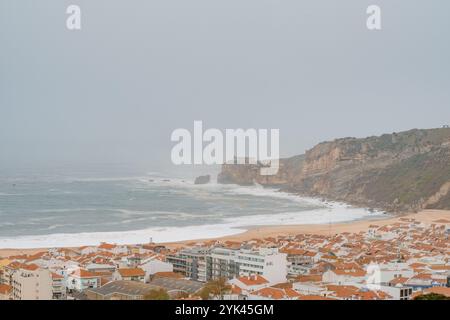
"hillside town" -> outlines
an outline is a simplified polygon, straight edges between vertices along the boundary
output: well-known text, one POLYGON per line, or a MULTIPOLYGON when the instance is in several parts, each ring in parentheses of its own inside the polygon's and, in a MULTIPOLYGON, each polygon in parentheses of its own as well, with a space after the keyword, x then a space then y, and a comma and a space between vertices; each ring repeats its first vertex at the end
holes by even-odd
POLYGON ((103 243, 97 246, 87 246, 76 248, 54 248, 35 253, 0 258, 0 300, 118 300, 173 299, 288 300, 409 300, 428 294, 450 297, 450 221, 443 219, 427 224, 411 218, 400 218, 398 222, 382 226, 371 224, 368 230, 357 233, 347 232, 327 235, 303 234, 288 236, 269 237, 240 242, 211 240, 184 244, 168 245, 152 243, 137 245, 122 245, 103 243))

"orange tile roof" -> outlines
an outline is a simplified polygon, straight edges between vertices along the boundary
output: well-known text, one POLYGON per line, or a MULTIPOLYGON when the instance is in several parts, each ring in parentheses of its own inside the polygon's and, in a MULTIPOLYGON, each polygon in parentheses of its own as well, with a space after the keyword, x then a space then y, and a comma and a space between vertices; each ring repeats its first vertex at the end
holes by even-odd
POLYGON ((300 294, 291 288, 285 288, 284 290, 286 295, 292 298, 293 297, 299 297, 300 295, 300 294))
POLYGON ((25 265, 27 264, 23 264, 19 267, 22 269, 30 271, 34 271, 40 268, 39 267, 39 266, 35 264, 25 265))
POLYGON ((448 265, 434 265, 430 267, 430 269, 435 270, 450 270, 450 266, 448 265))
POLYGON ((139 268, 121 268, 117 270, 122 277, 136 277, 145 276, 145 272, 143 269, 139 268))
POLYGON ((0 284, 0 294, 1 294, 5 295, 10 293, 12 288, 11 286, 4 284, 0 284))
POLYGON ((337 300, 332 298, 326 297, 325 297, 318 295, 301 295, 299 298, 299 300, 337 300))
POLYGON ((420 273, 422 274, 418 274, 412 277, 412 278, 417 279, 430 280, 431 278, 431 274, 425 273, 420 273))
POLYGON ((342 297, 340 298, 350 297, 354 296, 358 291, 358 288, 354 286, 336 285, 328 285, 327 288, 329 291, 333 291, 335 293, 336 297, 342 297))
POLYGON ((317 255, 317 253, 315 252, 308 251, 303 254, 306 256, 312 257, 317 255))
POLYGON ((358 291, 356 294, 357 297, 362 300, 379 300, 380 298, 377 294, 376 292, 372 291, 358 291))
POLYGON ((450 288, 444 287, 432 287, 423 290, 425 294, 430 293, 432 293, 444 295, 448 297, 450 297, 450 288))
POLYGON ((94 273, 88 271, 83 269, 78 269, 71 275, 80 278, 99 278, 99 276, 94 274, 94 273))
POLYGON ((259 275, 253 275, 251 276, 243 276, 238 278, 238 280, 248 286, 265 284, 269 282, 263 277, 259 275))
POLYGON ((109 250, 114 248, 117 246, 114 244, 103 243, 98 247, 100 249, 104 249, 109 250))
POLYGON ((58 274, 52 272, 51 275, 53 280, 54 279, 63 279, 64 277, 58 274))
POLYGON ((180 279, 185 277, 182 274, 174 272, 157 272, 152 276, 157 278, 158 277, 171 278, 180 279))
POLYGON ((260 296, 269 298, 277 300, 278 299, 282 299, 286 297, 284 290, 271 287, 266 287, 268 288, 263 288, 253 292, 253 294, 260 296))
POLYGON ((331 271, 338 275, 345 275, 355 277, 362 277, 366 275, 366 273, 364 270, 360 269, 361 270, 357 270, 351 269, 353 270, 343 269, 337 269, 331 271))
POLYGON ((271 286, 271 287, 283 289, 292 288, 292 283, 288 282, 282 282, 284 283, 279 283, 271 286))
POLYGON ((31 261, 36 260, 43 257, 43 256, 47 254, 47 252, 45 251, 41 252, 39 252, 29 256, 27 258, 25 261, 27 262, 31 261))
POLYGON ((409 279, 408 278, 402 277, 399 277, 395 278, 389 282, 390 284, 394 285, 398 284, 402 284, 407 283, 405 282, 409 279))
POLYGON ((231 287, 231 292, 234 294, 240 294, 242 293, 242 289, 238 286, 233 284, 231 287))
POLYGON ((291 248, 283 248, 279 250, 281 254, 282 253, 285 253, 291 255, 301 255, 305 254, 306 251, 301 249, 291 248))

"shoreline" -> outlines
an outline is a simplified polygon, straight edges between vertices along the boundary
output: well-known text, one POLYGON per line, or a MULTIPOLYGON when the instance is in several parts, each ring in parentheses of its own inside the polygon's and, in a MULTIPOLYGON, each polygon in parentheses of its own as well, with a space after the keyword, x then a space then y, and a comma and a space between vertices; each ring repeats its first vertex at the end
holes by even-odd
MULTIPOLYGON (((383 217, 371 219, 363 219, 354 221, 326 224, 305 224, 248 226, 241 232, 236 234, 218 237, 205 238, 168 242, 157 242, 171 249, 191 245, 195 245, 196 243, 218 241, 235 241, 239 242, 270 237, 283 236, 288 236, 300 234, 313 234, 326 236, 341 233, 353 233, 366 232, 370 225, 382 226, 397 223, 406 223, 400 219, 413 219, 420 222, 428 224, 450 224, 450 210, 432 210, 430 209, 421 211, 417 213, 407 213, 395 216, 383 217)), ((17 255, 33 254, 51 249, 50 248, 26 248, 22 249, 10 248, 0 249, 0 258, 17 255)), ((60 248, 79 248, 77 247, 63 247, 60 248)), ((128 245, 135 245, 136 243, 130 244, 128 245)))

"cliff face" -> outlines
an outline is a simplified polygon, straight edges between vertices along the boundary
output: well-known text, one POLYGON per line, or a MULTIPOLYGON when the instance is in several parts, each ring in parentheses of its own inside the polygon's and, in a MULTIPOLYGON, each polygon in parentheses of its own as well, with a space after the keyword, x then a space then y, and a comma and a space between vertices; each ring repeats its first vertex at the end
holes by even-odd
POLYGON ((285 159, 280 159, 279 169, 277 174, 272 176, 260 176, 260 165, 244 164, 237 165, 233 164, 223 164, 221 173, 218 176, 218 183, 227 184, 251 185, 255 183, 270 186, 288 186, 293 176, 300 174, 303 166, 304 159, 304 155, 300 155, 285 159))
POLYGON ((390 211, 418 210, 422 208, 450 208, 450 128, 416 130, 361 139, 347 138, 321 143, 309 150, 303 155, 280 160, 280 170, 276 176, 259 176, 259 165, 224 165, 217 179, 221 183, 234 183, 242 185, 249 185, 255 183, 268 186, 278 186, 285 190, 305 195, 318 196, 333 200, 340 200, 359 205, 384 209, 390 211))

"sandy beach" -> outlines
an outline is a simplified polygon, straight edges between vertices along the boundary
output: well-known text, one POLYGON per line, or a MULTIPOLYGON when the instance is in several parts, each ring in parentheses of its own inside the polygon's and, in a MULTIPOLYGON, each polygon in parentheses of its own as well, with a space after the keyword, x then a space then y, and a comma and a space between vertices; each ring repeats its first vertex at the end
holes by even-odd
MULTIPOLYGON (((173 248, 198 243, 204 241, 218 240, 223 241, 243 241, 261 238, 302 234, 334 235, 334 234, 347 232, 351 233, 366 232, 371 225, 383 226, 403 221, 400 219, 414 219, 421 222, 429 224, 436 223, 441 223, 450 224, 450 210, 424 210, 424 211, 393 217, 391 216, 385 219, 369 220, 362 220, 346 223, 324 224, 294 225, 272 226, 265 226, 251 227, 242 233, 224 237, 204 239, 190 240, 175 242, 161 243, 168 247, 173 248)), ((14 255, 28 254, 32 254, 46 250, 48 248, 21 249, 0 249, 0 257, 6 257, 14 255)))
MULTIPOLYGON (((384 226, 400 222, 405 222, 400 219, 414 219, 421 222, 429 224, 435 223, 437 224, 441 223, 450 224, 450 210, 424 210, 420 212, 401 215, 384 219, 370 220, 362 220, 345 223, 327 224, 319 224, 280 226, 262 226, 254 227, 242 233, 234 235, 217 238, 214 240, 229 241, 244 241, 269 237, 284 236, 302 234, 332 235, 340 233, 356 233, 368 231, 370 225, 384 226)), ((206 241, 212 239, 202 239, 198 240, 194 240, 171 243, 165 243, 170 246, 193 244, 197 242, 206 241)))

